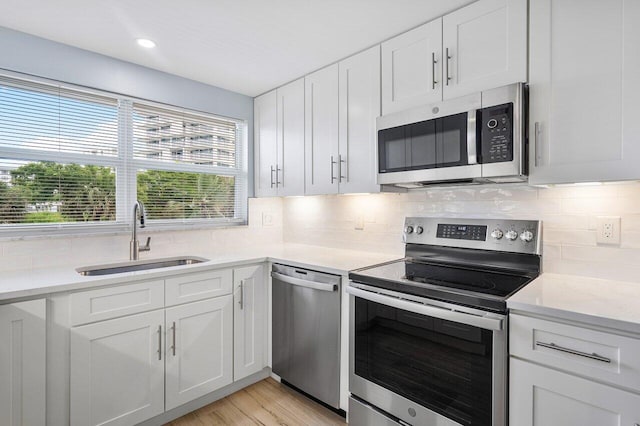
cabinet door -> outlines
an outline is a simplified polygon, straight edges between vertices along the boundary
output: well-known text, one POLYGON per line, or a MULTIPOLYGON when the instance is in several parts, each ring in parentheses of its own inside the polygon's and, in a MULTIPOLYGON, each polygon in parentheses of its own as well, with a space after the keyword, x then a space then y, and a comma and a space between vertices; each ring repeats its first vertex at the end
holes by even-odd
POLYGON ((257 197, 275 196, 277 191, 275 180, 275 170, 277 163, 276 153, 277 139, 277 98, 275 90, 254 99, 254 147, 255 159, 254 163, 255 167, 255 193, 257 197))
POLYGON ((277 130, 278 155, 276 175, 275 176, 278 196, 304 195, 304 106, 304 79, 302 78, 277 89, 277 117, 278 121, 277 130))
POLYGON ((164 356, 163 341, 164 310, 159 310, 146 313, 100 322, 71 329, 70 354, 71 424, 80 426, 97 425, 133 425, 160 414, 164 411, 164 356))
POLYGON ((43 299, 0 306, 0 380, 0 424, 10 426, 17 426, 21 425, 30 426, 45 425, 45 417, 46 405, 45 399, 46 389, 46 303, 43 299))
POLYGON ((435 20, 382 43, 382 113, 387 114, 430 103, 441 101, 443 84, 442 77, 442 18, 435 20))
POLYGON ((443 17, 443 44, 444 80, 443 99, 449 99, 480 91, 514 83, 527 81, 527 0, 480 0, 443 17))
POLYGON ((640 144, 638 140, 640 125, 637 116, 640 110, 636 95, 640 92, 640 26, 640 3, 632 0, 590 1, 558 0, 535 0, 530 5, 530 160, 530 182, 534 184, 564 183, 634 179, 640 178, 640 144))
POLYGON ((225 296, 166 309, 166 409, 169 410, 232 383, 233 368, 232 359, 233 329, 232 316, 232 295, 225 296))
POLYGON ((266 284, 264 280, 264 265, 258 265, 234 269, 234 369, 234 382, 259 371, 265 366, 265 340, 267 331, 266 324, 266 284))
POLYGON ((377 171, 376 158, 376 119, 380 114, 380 46, 375 47, 344 60, 339 63, 339 108, 340 112, 339 121, 339 193, 378 192, 380 187, 376 184, 377 171))
POLYGON ((338 79, 338 64, 334 64, 305 77, 305 194, 309 195, 320 194, 334 194, 338 192, 338 92, 339 88, 338 79))
POLYGON ((640 395, 635 394, 581 378, 552 369, 512 358, 510 364, 509 424, 521 426, 582 426, 586 425, 609 426, 632 425, 640 423, 640 395))

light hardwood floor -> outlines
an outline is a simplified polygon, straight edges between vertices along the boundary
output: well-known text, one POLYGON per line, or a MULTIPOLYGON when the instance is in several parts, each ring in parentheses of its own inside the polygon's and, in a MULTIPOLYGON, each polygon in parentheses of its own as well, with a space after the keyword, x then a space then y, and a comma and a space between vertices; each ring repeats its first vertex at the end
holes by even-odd
POLYGON ((346 425, 344 418, 272 379, 268 378, 180 418, 167 425, 174 426, 244 425, 271 425, 290 426, 313 425, 346 425))

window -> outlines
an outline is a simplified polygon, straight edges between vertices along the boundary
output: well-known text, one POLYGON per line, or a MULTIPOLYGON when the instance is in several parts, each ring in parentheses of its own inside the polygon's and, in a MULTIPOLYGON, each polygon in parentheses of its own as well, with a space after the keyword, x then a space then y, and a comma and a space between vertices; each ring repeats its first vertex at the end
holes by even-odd
POLYGON ((247 195, 246 142, 243 122, 79 88, 24 80, 0 75, 0 230, 6 233, 12 230, 47 226, 80 228, 84 225, 121 227, 131 219, 132 205, 136 198, 145 204, 149 220, 158 224, 186 224, 245 223, 247 195))

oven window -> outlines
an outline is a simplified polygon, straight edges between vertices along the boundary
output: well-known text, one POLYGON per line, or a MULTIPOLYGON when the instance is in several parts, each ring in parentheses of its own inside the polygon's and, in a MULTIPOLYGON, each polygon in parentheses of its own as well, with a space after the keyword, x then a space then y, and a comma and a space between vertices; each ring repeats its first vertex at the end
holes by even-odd
POLYGON ((475 327, 412 313, 355 297, 355 374, 455 421, 463 425, 490 426, 492 409, 492 332, 475 327))

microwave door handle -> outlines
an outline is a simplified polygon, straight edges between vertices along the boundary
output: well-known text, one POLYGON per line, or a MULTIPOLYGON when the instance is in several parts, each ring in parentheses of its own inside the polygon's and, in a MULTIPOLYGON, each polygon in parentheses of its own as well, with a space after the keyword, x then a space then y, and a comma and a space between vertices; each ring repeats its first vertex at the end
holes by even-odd
POLYGON ((477 110, 473 109, 468 112, 467 121, 467 143, 468 165, 478 164, 477 146, 476 129, 477 114, 477 110))

